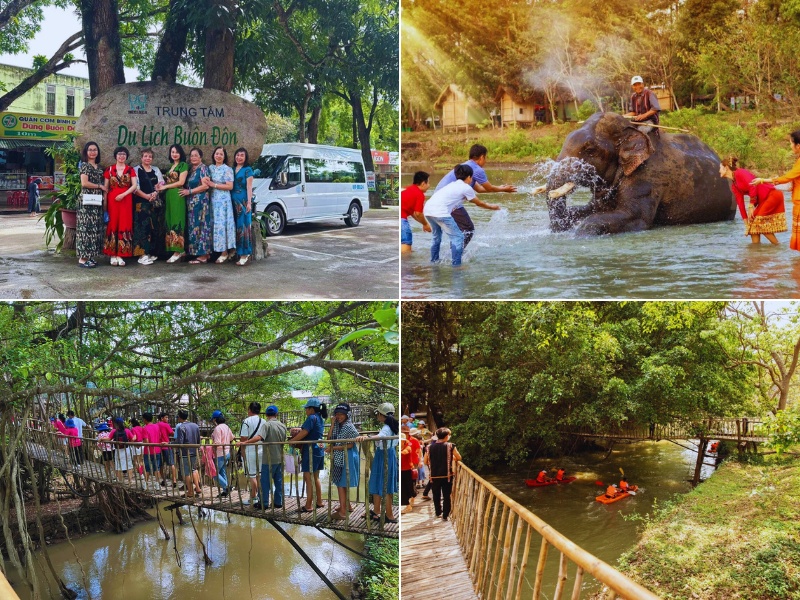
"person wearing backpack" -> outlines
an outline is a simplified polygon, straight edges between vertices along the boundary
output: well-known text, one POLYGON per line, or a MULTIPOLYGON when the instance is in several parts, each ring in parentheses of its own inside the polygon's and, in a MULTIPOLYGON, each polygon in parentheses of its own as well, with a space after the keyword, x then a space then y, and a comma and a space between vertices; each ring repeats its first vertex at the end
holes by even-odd
POLYGON ((287 438, 287 430, 285 424, 278 420, 278 407, 272 404, 265 410, 266 419, 264 427, 265 435, 263 441, 268 443, 263 447, 263 453, 261 471, 261 501, 253 505, 255 509, 269 508, 271 490, 273 495, 273 508, 283 508, 283 446, 287 438))
POLYGON ((260 416, 261 406, 259 402, 251 402, 248 408, 248 417, 243 421, 240 432, 240 445, 244 447, 243 458, 245 473, 249 480, 250 494, 249 500, 244 500, 241 504, 248 506, 259 501, 258 490, 258 481, 262 459, 262 446, 260 442, 266 437, 265 422, 260 416))

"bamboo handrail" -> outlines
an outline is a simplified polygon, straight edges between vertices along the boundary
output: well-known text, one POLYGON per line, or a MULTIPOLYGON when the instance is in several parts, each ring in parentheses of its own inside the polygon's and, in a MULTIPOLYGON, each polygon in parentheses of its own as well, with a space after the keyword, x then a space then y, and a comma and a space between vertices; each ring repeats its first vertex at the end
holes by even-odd
POLYGON ((544 572, 550 545, 560 552, 559 571, 554 598, 560 598, 566 585, 569 560, 578 567, 571 597, 575 600, 579 599, 584 574, 588 573, 607 587, 612 598, 621 597, 630 600, 660 600, 659 597, 568 539, 530 511, 478 475, 462 462, 458 462, 453 507, 456 535, 462 548, 468 539, 475 543, 471 553, 464 553, 476 593, 483 599, 520 597, 531 539, 531 528, 542 535, 532 598, 537 600, 541 597, 544 572), (473 497, 481 493, 488 494, 482 524, 475 513, 473 497), (517 565, 518 547, 523 524, 528 526, 521 564, 517 565), (498 512, 501 513, 499 528, 497 521, 498 512), (515 585, 513 574, 518 571, 515 585), (494 549, 491 543, 496 535, 494 549), (513 549, 509 551, 514 536, 513 549), (501 549, 503 559, 499 564, 501 549), (489 511, 493 514, 489 523, 489 511), (516 523, 517 535, 513 535, 516 523), (505 574, 510 568, 510 577, 505 574))

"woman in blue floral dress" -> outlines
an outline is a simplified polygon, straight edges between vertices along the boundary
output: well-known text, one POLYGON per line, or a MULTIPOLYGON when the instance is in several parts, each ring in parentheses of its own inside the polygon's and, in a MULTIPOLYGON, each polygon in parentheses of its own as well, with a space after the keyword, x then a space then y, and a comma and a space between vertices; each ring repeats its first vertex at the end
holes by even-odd
POLYGON ((179 194, 187 199, 187 241, 186 250, 188 254, 194 255, 195 259, 190 261, 190 264, 204 264, 208 262, 212 248, 212 231, 213 227, 211 201, 207 191, 209 187, 201 182, 210 175, 208 168, 202 161, 203 153, 199 148, 193 148, 190 152, 189 158, 190 166, 186 183, 187 187, 180 190, 179 194))
POLYGON ((209 166, 210 177, 204 178, 202 182, 211 188, 211 198, 213 213, 213 251, 221 253, 215 263, 221 264, 233 256, 236 246, 236 237, 231 192, 233 188, 233 171, 228 164, 228 158, 226 150, 222 147, 214 148, 212 165, 209 166))
POLYGON ((246 149, 240 148, 235 151, 234 160, 235 164, 232 197, 235 214, 236 238, 236 251, 240 258, 236 264, 241 267, 247 264, 252 254, 252 234, 251 230, 252 216, 252 185, 254 173, 249 164, 249 157, 246 149))

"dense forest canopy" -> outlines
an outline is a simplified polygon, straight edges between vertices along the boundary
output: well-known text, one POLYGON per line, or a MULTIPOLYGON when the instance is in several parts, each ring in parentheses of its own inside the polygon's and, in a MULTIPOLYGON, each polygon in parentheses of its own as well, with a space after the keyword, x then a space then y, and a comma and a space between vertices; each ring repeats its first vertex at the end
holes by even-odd
POLYGON ((558 452, 564 439, 562 433, 570 428, 590 427, 598 431, 624 424, 638 425, 667 424, 677 420, 699 422, 708 417, 762 415, 787 408, 792 402, 791 385, 800 346, 798 319, 793 306, 771 307, 769 303, 685 302, 588 302, 442 303, 403 303, 402 359, 402 406, 405 412, 425 407, 435 413, 457 434, 460 448, 476 463, 487 464, 496 461, 523 462, 536 448, 558 452))
POLYGON ((599 108, 620 109, 621 101, 629 96, 631 75, 640 74, 647 84, 664 85, 681 108, 698 96, 713 95, 723 104, 732 96, 748 96, 756 107, 765 110, 785 109, 794 113, 800 100, 799 64, 796 49, 800 40, 800 10, 794 0, 661 0, 645 3, 632 3, 619 0, 528 0, 486 5, 475 0, 466 0, 455 7, 445 0, 404 0, 402 27, 402 101, 408 111, 428 116, 438 95, 449 83, 456 83, 487 108, 495 108, 494 95, 500 84, 517 89, 522 95, 557 90, 563 99, 590 100, 599 108))
POLYGON ((0 408, 5 414, 25 412, 39 399, 66 398, 71 407, 86 414, 99 406, 108 413, 121 406, 144 407, 154 404, 175 405, 181 396, 188 395, 190 407, 204 413, 217 408, 242 413, 250 401, 270 402, 291 399, 291 391, 315 385, 310 391, 330 394, 333 400, 360 403, 396 402, 398 387, 398 346, 383 342, 367 344, 369 337, 336 347, 340 339, 351 332, 375 324, 376 311, 395 311, 395 306, 354 302, 221 302, 203 303, 141 302, 53 302, 0 304, 0 359, 3 375, 0 385, 0 408))

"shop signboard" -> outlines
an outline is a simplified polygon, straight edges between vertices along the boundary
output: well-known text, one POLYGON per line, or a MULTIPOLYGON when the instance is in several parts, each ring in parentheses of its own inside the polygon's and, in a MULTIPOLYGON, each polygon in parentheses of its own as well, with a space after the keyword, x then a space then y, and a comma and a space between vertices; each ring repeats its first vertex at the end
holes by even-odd
POLYGON ((0 117, 0 138, 11 139, 51 140, 56 141, 65 139, 67 134, 74 133, 76 129, 77 117, 20 113, 12 112, 1 112, 0 117))
POLYGON ((376 191, 376 179, 375 172, 371 171, 367 171, 366 174, 367 186, 369 191, 376 191))
POLYGON ((103 154, 108 156, 116 146, 124 146, 130 151, 129 162, 137 165, 143 148, 154 150, 156 164, 164 165, 170 162, 167 154, 171 145, 180 143, 187 155, 193 147, 201 148, 205 163, 211 162, 213 149, 218 146, 225 147, 231 160, 235 150, 240 147, 247 149, 251 162, 260 156, 267 131, 266 119, 263 113, 256 105, 233 94, 214 89, 195 88, 159 81, 130 83, 116 86, 98 95, 82 113, 76 127, 78 132, 77 146, 81 148, 89 140, 97 142, 103 154))

